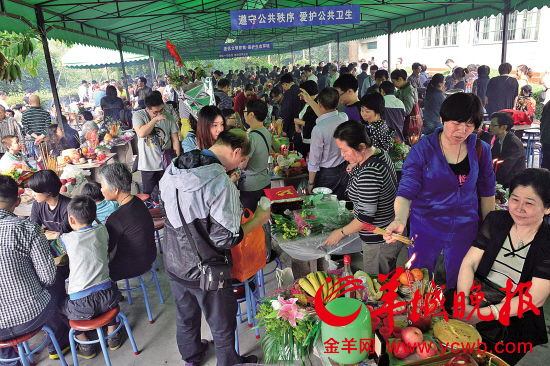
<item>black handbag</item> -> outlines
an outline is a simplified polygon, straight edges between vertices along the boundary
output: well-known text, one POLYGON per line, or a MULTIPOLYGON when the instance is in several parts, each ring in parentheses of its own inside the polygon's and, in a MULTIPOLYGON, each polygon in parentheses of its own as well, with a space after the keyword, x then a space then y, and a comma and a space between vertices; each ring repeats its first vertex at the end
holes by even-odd
MULTIPOLYGON (((476 285, 476 289, 478 293, 483 293, 483 300, 479 303, 479 308, 483 308, 492 305, 499 304, 506 296, 506 292, 502 291, 499 286, 493 283, 485 278, 480 276, 476 273, 474 276, 474 281, 476 285)), ((500 342, 504 342, 508 335, 507 327, 496 320, 491 321, 483 321, 476 324, 476 328, 482 337, 483 342, 495 344, 500 342)), ((445 292, 445 309, 449 315, 453 313, 453 298, 457 288, 451 288, 445 292)))
POLYGON ((232 286, 232 280, 231 269, 226 256, 224 259, 216 258, 212 258, 207 260, 203 260, 198 252, 198 249, 181 211, 179 200, 179 190, 176 188, 176 197, 179 216, 187 236, 192 248, 198 257, 199 259, 198 267, 201 273, 200 276, 200 289, 204 291, 215 291, 232 286))

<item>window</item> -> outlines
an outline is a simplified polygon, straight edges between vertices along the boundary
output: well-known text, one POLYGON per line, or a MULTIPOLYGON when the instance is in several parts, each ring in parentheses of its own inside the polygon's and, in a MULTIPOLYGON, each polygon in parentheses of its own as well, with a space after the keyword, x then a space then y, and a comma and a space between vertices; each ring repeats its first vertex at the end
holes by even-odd
POLYGON ((497 18, 496 16, 495 28, 494 37, 494 41, 502 41, 503 23, 503 16, 502 14, 498 14, 497 18))
POLYGON ((406 42, 405 47, 407 48, 411 48, 411 41, 412 35, 412 31, 407 31, 406 36, 406 42))
POLYGON ((435 29, 435 37, 434 46, 439 46, 440 42, 440 37, 441 29, 438 25, 435 29))
POLYGON ((507 39, 510 40, 515 40, 518 13, 519 12, 515 11, 509 15, 508 22, 508 30, 507 39))
POLYGON ((457 23, 453 23, 452 25, 451 23, 451 45, 457 45, 458 43, 458 25, 457 23))
POLYGON ((448 25, 442 25, 442 34, 443 34, 442 38, 442 42, 441 42, 444 46, 448 44, 448 25))
POLYGON ((430 26, 427 30, 427 38, 426 36, 427 41, 427 45, 425 46, 430 47, 431 47, 431 39, 432 29, 430 26))
POLYGON ((522 13, 523 17, 522 32, 521 39, 530 39, 531 34, 532 14, 533 13, 526 11, 528 10, 524 10, 522 13))
POLYGON ((484 17, 483 20, 483 31, 482 38, 483 40, 487 40, 489 39, 490 27, 490 18, 484 17))
POLYGON ((369 50, 373 50, 377 49, 377 41, 371 41, 373 42, 368 42, 366 43, 368 51, 369 50))

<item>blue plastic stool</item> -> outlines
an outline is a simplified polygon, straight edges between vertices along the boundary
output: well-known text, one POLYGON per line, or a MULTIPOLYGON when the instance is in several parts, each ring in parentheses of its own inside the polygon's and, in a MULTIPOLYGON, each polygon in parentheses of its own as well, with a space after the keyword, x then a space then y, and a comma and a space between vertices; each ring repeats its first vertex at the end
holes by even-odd
POLYGON ((0 341, 0 348, 17 347, 19 357, 8 359, 0 359, 0 361, 11 362, 20 360, 24 366, 34 366, 35 364, 32 355, 41 349, 50 338, 59 356, 62 365, 67 366, 66 362, 61 349, 53 332, 49 327, 43 325, 43 327, 21 336, 10 340, 0 341), (40 332, 42 330, 46 332, 46 337, 40 346, 31 352, 30 348, 27 342, 30 339, 40 332))
POLYGON ((275 258, 266 264, 272 263, 274 260, 277 264, 277 266, 271 271, 265 274, 263 273, 263 269, 262 269, 257 273, 260 290, 261 295, 261 299, 265 297, 265 284, 264 279, 265 277, 270 275, 275 272, 277 268, 282 269, 282 267, 281 263, 274 250, 272 250, 272 258, 275 258))
POLYGON ((151 312, 147 293, 146 286, 150 284, 154 279, 156 286, 160 301, 163 305, 164 301, 163 296, 160 287, 157 276, 156 275, 156 271, 152 268, 145 273, 149 272, 152 274, 152 278, 146 284, 141 277, 146 274, 141 275, 136 277, 140 282, 140 286, 132 288, 130 286, 129 279, 124 280, 126 284, 126 288, 118 288, 122 291, 126 291, 128 298, 128 304, 132 305, 131 291, 133 291, 141 289, 143 293, 147 312, 150 324, 154 323, 151 312))
POLYGON ((164 227, 165 220, 162 218, 154 218, 153 223, 154 221, 154 228, 155 238, 157 242, 160 254, 163 254, 163 251, 161 241, 162 236, 161 236, 160 232, 164 227))
POLYGON ((539 167, 542 160, 542 145, 537 142, 533 142, 535 143, 531 143, 529 150, 529 154, 527 157, 527 167, 534 168, 535 168, 534 163, 535 165, 535 155, 539 155, 539 167))
POLYGON ((117 304, 117 307, 90 320, 76 321, 70 320, 71 329, 69 333, 69 339, 73 358, 74 366, 79 366, 75 342, 82 344, 89 344, 100 343, 107 366, 111 366, 108 350, 105 340, 118 332, 124 324, 135 355, 139 354, 133 335, 126 316, 120 311, 120 308, 117 304), (98 335, 98 340, 84 341, 78 340, 75 336, 75 330, 84 331, 96 330, 98 335), (118 324, 118 325, 114 332, 105 336, 103 333, 102 327, 112 322, 116 317, 117 324, 122 318, 122 323, 118 324))

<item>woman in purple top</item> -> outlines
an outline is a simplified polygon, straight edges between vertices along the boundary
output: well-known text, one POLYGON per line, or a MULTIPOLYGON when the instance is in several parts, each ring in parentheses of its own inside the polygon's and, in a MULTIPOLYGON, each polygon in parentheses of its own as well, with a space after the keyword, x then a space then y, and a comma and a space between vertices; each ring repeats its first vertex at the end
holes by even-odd
POLYGON ((484 142, 477 142, 477 135, 472 133, 482 123, 483 111, 479 98, 473 94, 457 93, 448 97, 442 105, 440 110, 443 126, 435 130, 433 134, 421 138, 419 142, 413 146, 402 168, 402 176, 394 205, 396 218, 388 227, 385 238, 387 242, 395 242, 390 233, 403 234, 410 213, 410 235, 415 241, 415 246, 409 248, 409 256, 416 252, 415 268, 426 268, 432 273, 442 250, 445 258, 447 288, 455 287, 461 263, 477 234, 479 217, 478 196, 481 197, 481 214, 483 219, 495 206, 495 177, 492 166, 490 146, 484 142))

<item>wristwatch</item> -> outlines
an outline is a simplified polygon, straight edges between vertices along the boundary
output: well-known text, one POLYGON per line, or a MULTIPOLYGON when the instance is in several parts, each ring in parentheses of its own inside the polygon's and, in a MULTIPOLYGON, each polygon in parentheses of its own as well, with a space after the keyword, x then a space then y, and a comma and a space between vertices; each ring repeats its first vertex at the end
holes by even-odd
POLYGON ((308 186, 311 185, 311 186, 314 185, 314 182, 309 182, 308 180, 308 186))
POLYGON ((340 230, 343 236, 346 236, 345 232, 344 234, 344 229, 342 226, 341 230, 340 230))

